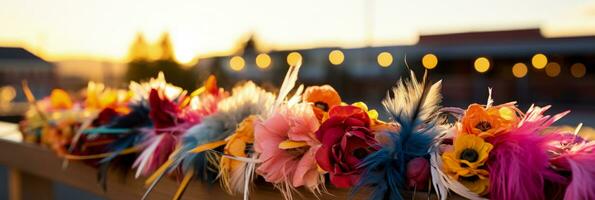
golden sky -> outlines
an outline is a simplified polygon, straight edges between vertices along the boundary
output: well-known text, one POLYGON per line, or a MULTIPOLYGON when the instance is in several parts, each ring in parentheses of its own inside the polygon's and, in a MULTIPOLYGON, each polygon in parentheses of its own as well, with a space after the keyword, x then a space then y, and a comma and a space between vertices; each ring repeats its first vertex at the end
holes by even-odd
POLYGON ((164 30, 170 32, 177 58, 183 62, 188 62, 198 55, 214 52, 225 52, 232 48, 239 39, 252 32, 271 48, 295 48, 325 46, 351 47, 365 45, 369 35, 374 45, 415 43, 419 34, 541 27, 546 35, 569 34, 595 34, 595 0, 417 0, 302 0, 296 1, 274 0, 160 0, 0 0, 0 46, 23 46, 50 60, 77 59, 100 59, 119 61, 125 59, 130 45, 138 31, 144 33, 149 41, 155 41, 164 30))

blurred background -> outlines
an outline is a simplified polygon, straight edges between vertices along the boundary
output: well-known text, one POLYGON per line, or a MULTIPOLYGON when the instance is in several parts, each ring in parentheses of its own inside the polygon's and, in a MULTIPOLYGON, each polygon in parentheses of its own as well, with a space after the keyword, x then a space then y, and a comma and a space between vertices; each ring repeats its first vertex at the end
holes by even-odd
MULTIPOLYGON (((420 75, 427 69, 431 81, 443 80, 444 106, 459 106, 486 102, 490 86, 497 104, 516 100, 523 110, 533 104, 554 106, 553 111, 573 110, 558 124, 572 127, 583 121, 586 126, 583 130, 592 131, 595 123, 595 0, 512 0, 490 1, 483 0, 415 1, 391 0, 308 0, 294 1, 272 0, 221 0, 215 1, 193 0, 130 0, 126 1, 112 0, 0 0, 0 120, 17 122, 27 105, 20 84, 22 80, 27 80, 37 98, 48 95, 51 89, 58 87, 74 93, 83 88, 88 81, 102 82, 109 86, 125 88, 131 80, 142 80, 155 76, 158 71, 164 71, 167 80, 188 89, 194 89, 210 74, 215 74, 221 85, 228 89, 241 80, 252 80, 269 88, 279 86, 289 65, 303 60, 300 79, 305 85, 329 84, 336 88, 346 102, 363 101, 380 110, 380 101, 409 67, 420 75)), ((56 193, 69 195, 77 193, 56 193)))

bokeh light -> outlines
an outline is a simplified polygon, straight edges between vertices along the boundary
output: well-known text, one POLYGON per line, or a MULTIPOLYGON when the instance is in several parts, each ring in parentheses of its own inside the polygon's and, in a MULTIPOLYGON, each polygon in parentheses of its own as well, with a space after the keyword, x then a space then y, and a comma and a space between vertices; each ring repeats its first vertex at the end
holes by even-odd
POLYGON ((551 62, 547 64, 545 68, 546 75, 550 77, 555 77, 559 75, 561 70, 561 66, 557 63, 555 62, 551 62))
POLYGON ((512 70, 513 75, 518 78, 522 78, 525 77, 528 71, 528 70, 527 66, 523 63, 517 63, 513 65, 512 70))
POLYGON ((432 69, 436 67, 438 63, 438 59, 436 55, 432 54, 427 54, 423 56, 422 61, 422 65, 427 69, 432 69))
POLYGON ((539 53, 540 54, 535 54, 532 58, 531 62, 534 68, 535 67, 537 69, 542 69, 547 65, 548 61, 547 57, 543 54, 539 53))
POLYGON ((229 62, 230 68, 235 71, 240 71, 244 68, 245 64, 245 62, 243 58, 239 56, 235 56, 231 58, 229 62))
POLYGON ((261 69, 267 69, 270 65, 272 61, 270 56, 269 55, 265 53, 260 53, 262 54, 257 55, 256 60, 256 65, 261 69))
POLYGON ((342 51, 338 50, 334 50, 329 53, 329 60, 331 64, 335 65, 339 65, 343 63, 344 61, 344 55, 342 51))
POLYGON ((390 66, 392 64, 393 60, 393 55, 388 52, 381 52, 377 57, 377 61, 380 66, 385 68, 390 66))
POLYGON ((490 67, 490 62, 487 58, 483 57, 480 57, 476 59, 474 63, 474 67, 477 72, 484 73, 488 71, 490 67))
POLYGON ((298 62, 302 60, 302 57, 300 53, 296 52, 291 52, 287 57, 287 62, 290 66, 294 66, 297 65, 298 62))
POLYGON ((571 73, 572 76, 576 78, 582 78, 586 73, 586 66, 584 64, 580 63, 576 63, 572 65, 570 69, 571 73))
POLYGON ((16 96, 16 91, 14 87, 12 86, 5 86, 0 88, 0 102, 4 103, 11 102, 16 96))

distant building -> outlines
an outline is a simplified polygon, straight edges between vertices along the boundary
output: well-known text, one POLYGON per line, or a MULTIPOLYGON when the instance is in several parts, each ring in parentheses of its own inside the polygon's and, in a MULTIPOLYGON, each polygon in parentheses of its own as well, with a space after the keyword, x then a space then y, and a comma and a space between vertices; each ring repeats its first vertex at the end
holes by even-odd
POLYGON ((304 61, 300 75, 300 82, 308 85, 317 84, 331 84, 339 91, 346 102, 363 100, 378 108, 381 100, 386 96, 386 91, 392 87, 408 67, 416 71, 420 77, 423 73, 422 57, 431 53, 437 60, 437 66, 429 70, 429 77, 433 80, 443 79, 443 91, 446 106, 462 106, 473 102, 484 103, 487 97, 487 87, 494 87, 494 97, 497 103, 505 103, 502 101, 517 100, 523 108, 534 102, 540 105, 553 104, 580 112, 595 112, 595 36, 580 37, 548 38, 543 37, 539 29, 520 30, 494 31, 430 35, 422 35, 417 44, 411 45, 371 47, 345 49, 333 47, 287 50, 279 50, 268 52, 258 51, 258 42, 251 39, 244 43, 244 50, 238 50, 233 55, 220 57, 200 58, 195 67, 201 76, 214 72, 219 77, 224 77, 225 82, 233 83, 240 80, 249 79, 262 83, 279 86, 288 67, 287 61, 289 53, 298 52, 304 61), (256 57, 263 52, 271 58, 270 66, 259 68, 256 64, 256 57), (329 55, 332 50, 339 50, 343 58, 339 65, 330 64, 329 55), (533 57, 537 54, 543 54, 547 61, 541 64, 548 66, 533 67, 533 57), (242 68, 231 68, 231 62, 234 56, 243 58, 242 68), (483 64, 486 71, 480 73, 475 67, 476 60, 481 57, 483 64), (388 66, 381 68, 379 60, 388 66), (378 58, 383 51, 387 56, 378 58), (513 68, 517 64, 515 74, 513 68))
POLYGON ((36 97, 43 97, 49 94, 52 88, 56 86, 56 77, 53 64, 44 60, 23 48, 13 47, 0 47, 0 86, 12 86, 18 91, 14 101, 26 101, 21 88, 21 80, 27 80, 33 92, 36 97))

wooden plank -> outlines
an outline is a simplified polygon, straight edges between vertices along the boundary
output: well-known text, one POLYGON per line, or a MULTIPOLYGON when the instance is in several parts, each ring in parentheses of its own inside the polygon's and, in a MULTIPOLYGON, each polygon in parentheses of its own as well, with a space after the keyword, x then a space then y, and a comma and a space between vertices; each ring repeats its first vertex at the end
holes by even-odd
POLYGON ((11 168, 8 175, 10 180, 8 181, 9 187, 9 200, 53 200, 53 184, 51 180, 41 177, 24 172, 17 169, 11 168))
MULTIPOLYGON (((120 174, 114 172, 110 172, 107 184, 107 190, 103 191, 96 181, 97 170, 94 168, 81 162, 76 162, 72 161, 64 168, 64 161, 56 156, 53 152, 39 146, 31 144, 26 144, 15 141, 0 139, 0 152, 5 152, 0 155, 0 164, 4 165, 12 169, 17 169, 21 175, 25 173, 35 177, 41 177, 45 179, 60 182, 90 192, 109 199, 140 199, 145 190, 144 182, 144 178, 138 179, 134 179, 132 173, 124 177, 120 174)), ((207 199, 211 198, 220 199, 241 199, 241 196, 231 196, 224 192, 217 183, 210 184, 194 180, 189 186, 182 199, 207 199)), ((177 189, 178 183, 165 177, 150 195, 148 199, 171 199, 177 189)), ((280 192, 274 189, 273 185, 267 184, 257 184, 251 194, 251 199, 268 200, 275 200, 282 199, 280 192)), ((328 186, 328 192, 333 195, 325 194, 321 195, 319 199, 348 199, 349 191, 345 189, 339 189, 328 186)), ((411 193, 405 193, 406 199, 435 199, 437 198, 433 195, 429 198, 427 194, 419 192, 412 198, 411 193)), ((314 199, 315 197, 306 191, 300 190, 303 195, 301 199, 314 199)), ((360 195, 355 199, 365 199, 365 195, 360 195)), ((20 188, 20 190, 29 190, 29 188, 20 188)), ((38 192, 31 187, 31 191, 38 192)))

